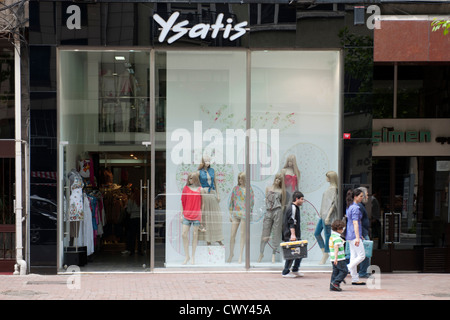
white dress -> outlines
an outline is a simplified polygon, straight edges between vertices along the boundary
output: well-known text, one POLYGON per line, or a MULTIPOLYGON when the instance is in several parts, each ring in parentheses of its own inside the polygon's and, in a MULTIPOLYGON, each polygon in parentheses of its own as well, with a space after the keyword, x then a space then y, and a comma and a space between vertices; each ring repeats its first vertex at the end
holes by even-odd
POLYGON ((69 221, 79 221, 83 220, 84 216, 83 203, 83 196, 82 189, 84 185, 83 180, 80 174, 74 169, 68 174, 71 183, 70 188, 71 194, 70 192, 69 205, 69 221))

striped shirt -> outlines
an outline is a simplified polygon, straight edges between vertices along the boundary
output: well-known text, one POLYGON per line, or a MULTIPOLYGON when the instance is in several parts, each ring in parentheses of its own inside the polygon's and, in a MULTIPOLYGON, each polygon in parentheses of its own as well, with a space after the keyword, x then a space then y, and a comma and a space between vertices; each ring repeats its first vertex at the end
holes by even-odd
POLYGON ((344 241, 340 236, 340 234, 334 231, 332 231, 332 232, 329 239, 330 259, 332 263, 335 259, 335 252, 334 248, 336 244, 338 247, 338 261, 343 260, 345 260, 345 254, 344 241))

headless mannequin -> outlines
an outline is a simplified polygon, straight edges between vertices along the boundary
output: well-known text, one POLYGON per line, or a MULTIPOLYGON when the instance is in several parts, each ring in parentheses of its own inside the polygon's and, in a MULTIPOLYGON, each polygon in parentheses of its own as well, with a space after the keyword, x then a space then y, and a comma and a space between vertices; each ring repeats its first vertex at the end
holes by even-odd
POLYGON ((108 71, 103 75, 102 80, 102 93, 103 103, 102 108, 103 124, 103 128, 105 132, 110 132, 114 131, 115 109, 116 101, 115 99, 117 95, 116 90, 116 79, 110 70, 106 70, 108 71))
MULTIPOLYGON (((119 77, 119 89, 121 97, 129 97, 133 96, 134 89, 131 75, 128 71, 124 71, 119 77)), ((121 117, 120 121, 122 124, 122 132, 129 132, 130 126, 130 121, 131 103, 128 99, 120 101, 121 113, 121 117)))
POLYGON ((211 161, 208 156, 204 156, 199 167, 200 181, 202 188, 202 224, 206 230, 202 234, 202 240, 206 240, 208 246, 212 242, 216 242, 222 246, 223 237, 222 230, 222 216, 219 205, 220 199, 214 173, 214 169, 210 168, 211 161), (206 204, 208 208, 205 207, 206 204))
POLYGON ((266 188, 266 204, 267 210, 263 222, 263 229, 260 246, 260 255, 257 261, 261 262, 263 258, 264 248, 271 238, 271 234, 273 234, 273 245, 272 262, 275 263, 275 254, 281 240, 282 222, 286 199, 286 195, 284 181, 284 177, 282 173, 278 173, 275 177, 273 184, 266 188))
MULTIPOLYGON (((185 259, 183 265, 187 264, 190 259, 191 264, 195 264, 195 254, 198 241, 198 236, 199 226, 194 223, 193 226, 192 252, 192 257, 190 257, 189 252, 189 236, 191 224, 182 224, 182 233, 183 245, 185 253, 185 259)), ((183 191, 192 192, 192 194, 197 193, 201 191, 201 187, 200 185, 198 172, 194 172, 189 174, 187 186, 183 191)), ((190 195, 185 194, 186 198, 186 201, 190 201, 190 195)), ((184 211, 183 209, 183 215, 184 217, 184 211)), ((181 219, 183 220, 182 216, 181 219)))
MULTIPOLYGON (((246 235, 245 231, 246 221, 245 207, 246 187, 246 182, 245 173, 241 172, 238 176, 238 185, 233 190, 229 208, 230 208, 230 222, 232 223, 231 227, 230 248, 230 255, 227 262, 231 262, 233 257, 234 253, 235 240, 238 228, 241 224, 240 241, 240 253, 238 262, 242 264, 242 259, 245 245, 246 235), (238 212, 234 210, 241 210, 238 212)), ((252 211, 254 200, 253 193, 250 186, 250 194, 251 198, 250 211, 252 211)))

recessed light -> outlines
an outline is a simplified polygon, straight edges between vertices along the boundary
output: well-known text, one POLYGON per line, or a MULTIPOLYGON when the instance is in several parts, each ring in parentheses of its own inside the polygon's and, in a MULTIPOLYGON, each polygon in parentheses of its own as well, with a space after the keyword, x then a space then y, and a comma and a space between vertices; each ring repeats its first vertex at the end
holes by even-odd
POLYGON ((115 60, 118 61, 124 61, 125 59, 125 57, 123 56, 115 56, 115 60))

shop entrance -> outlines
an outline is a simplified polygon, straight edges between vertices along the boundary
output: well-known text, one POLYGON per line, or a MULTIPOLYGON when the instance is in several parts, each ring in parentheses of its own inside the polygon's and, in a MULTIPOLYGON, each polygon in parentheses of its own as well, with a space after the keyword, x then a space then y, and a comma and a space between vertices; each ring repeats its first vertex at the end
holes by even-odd
POLYGON ((64 267, 71 265, 78 265, 82 272, 123 271, 139 272, 148 270, 150 266, 150 257, 153 249, 156 257, 164 257, 164 247, 158 244, 163 242, 165 221, 163 212, 157 209, 154 218, 155 231, 154 236, 150 238, 151 212, 151 198, 150 176, 151 168, 149 147, 143 147, 133 146, 133 150, 121 151, 87 152, 86 159, 79 160, 79 169, 71 168, 65 165, 69 184, 65 189, 69 209, 68 218, 64 222, 64 267), (75 207, 80 175, 83 186, 81 190, 83 201, 82 211, 83 219, 77 219, 75 207), (90 170, 96 170, 99 174, 93 177, 95 181, 91 182, 90 170), (150 246, 152 239, 157 245, 150 246))
POLYGON ((382 157, 374 159, 373 171, 374 175, 372 200, 372 235, 375 250, 372 264, 378 265, 383 272, 402 271, 446 272, 446 258, 448 242, 449 208, 448 192, 449 174, 446 170, 439 171, 439 162, 448 163, 448 159, 441 159, 434 157, 382 157))
MULTIPOLYGON (((155 166, 162 154, 160 150, 156 155, 151 142, 155 132, 151 122, 150 90, 150 53, 143 51, 95 51, 59 50, 59 92, 58 127, 59 137, 58 170, 59 177, 58 190, 58 267, 60 271, 75 266, 86 272, 145 271, 164 260, 164 245, 155 246, 155 242, 163 244, 165 217, 164 210, 155 210, 155 190, 161 190, 155 184, 155 166)), ((163 174, 164 169, 159 167, 159 172, 163 174)))

